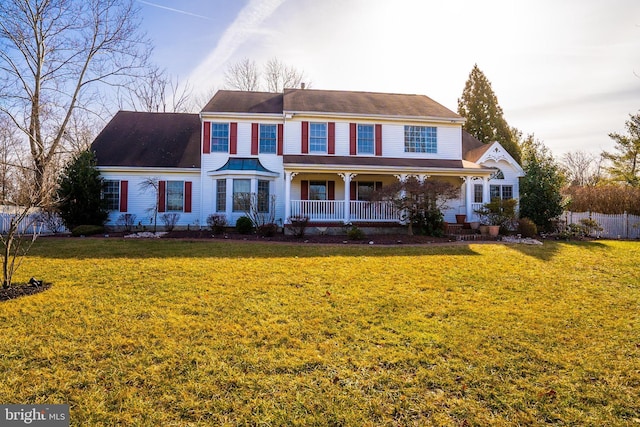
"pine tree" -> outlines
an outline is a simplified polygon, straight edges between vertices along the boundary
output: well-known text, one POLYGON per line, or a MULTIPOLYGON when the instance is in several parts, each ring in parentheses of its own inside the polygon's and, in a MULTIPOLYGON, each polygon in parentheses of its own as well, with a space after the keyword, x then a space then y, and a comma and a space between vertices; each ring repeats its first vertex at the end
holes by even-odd
POLYGON ((79 225, 103 225, 108 216, 105 203, 101 196, 103 182, 99 172, 96 167, 95 153, 87 150, 80 153, 65 167, 58 183, 57 196, 59 200, 58 211, 65 224, 70 230, 79 225))
POLYGON ((503 116, 503 112, 489 81, 476 64, 470 73, 461 97, 458 101, 458 113, 467 120, 462 128, 482 142, 487 144, 495 141, 499 142, 519 164, 521 160, 521 153, 515 137, 503 116))
POLYGON ((560 216, 564 210, 563 199, 561 191, 564 184, 564 179, 560 168, 547 148, 542 142, 535 139, 533 135, 530 135, 522 141, 523 157, 523 168, 526 174, 520 181, 520 218, 530 218, 540 229, 550 229, 551 220, 560 216))
POLYGON ((609 135, 616 143, 616 147, 617 153, 604 152, 603 157, 611 162, 611 166, 607 168, 612 180, 622 182, 634 187, 640 187, 640 113, 634 115, 630 115, 630 120, 626 121, 625 126, 629 135, 621 135, 617 133, 610 133, 609 135))

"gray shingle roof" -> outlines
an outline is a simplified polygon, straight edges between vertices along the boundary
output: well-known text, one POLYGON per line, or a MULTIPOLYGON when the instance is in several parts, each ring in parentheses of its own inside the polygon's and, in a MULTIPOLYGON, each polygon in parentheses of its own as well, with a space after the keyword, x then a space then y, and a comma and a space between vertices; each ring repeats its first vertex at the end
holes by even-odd
POLYGON ((274 93, 231 91, 224 90, 218 91, 202 110, 202 112, 221 113, 263 113, 280 114, 284 112, 306 112, 360 115, 411 117, 425 117, 456 120, 461 119, 459 115, 424 95, 393 94, 384 93, 298 89, 285 89, 284 93, 274 93))
POLYGON ((95 139, 91 148, 96 154, 98 166, 157 167, 188 168, 200 168, 200 146, 201 124, 198 114, 172 113, 158 113, 119 111, 95 139))

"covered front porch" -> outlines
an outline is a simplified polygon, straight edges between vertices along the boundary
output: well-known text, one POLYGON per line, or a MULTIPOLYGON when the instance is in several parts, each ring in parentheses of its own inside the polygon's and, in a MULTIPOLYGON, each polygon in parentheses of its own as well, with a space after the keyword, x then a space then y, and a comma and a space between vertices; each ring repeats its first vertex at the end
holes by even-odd
POLYGON ((450 201, 443 213, 446 222, 456 222, 456 215, 464 214, 468 222, 480 220, 475 211, 489 200, 489 175, 491 171, 487 171, 486 176, 451 174, 398 173, 373 171, 362 172, 348 171, 295 171, 285 170, 285 213, 286 223, 290 223, 291 218, 307 217, 310 223, 351 224, 365 223, 372 226, 386 224, 402 224, 403 214, 389 201, 372 201, 370 197, 371 192, 382 186, 413 176, 423 180, 427 179, 444 180, 460 188, 460 198, 450 201))

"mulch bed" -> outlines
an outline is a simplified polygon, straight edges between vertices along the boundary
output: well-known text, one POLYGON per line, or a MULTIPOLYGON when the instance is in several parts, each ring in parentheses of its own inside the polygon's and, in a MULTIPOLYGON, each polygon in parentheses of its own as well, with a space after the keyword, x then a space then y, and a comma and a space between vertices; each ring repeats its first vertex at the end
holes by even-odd
POLYGON ((25 284, 14 285, 11 287, 6 289, 4 288, 0 288, 0 301, 5 301, 17 298, 23 296, 32 295, 41 292, 50 288, 52 284, 44 283, 40 286, 36 286, 25 284))
POLYGON ((371 244, 380 245, 424 244, 445 243, 456 241, 448 237, 421 236, 417 235, 411 236, 404 234, 379 234, 367 236, 363 239, 357 240, 351 240, 345 235, 329 235, 310 234, 300 238, 288 234, 278 233, 272 236, 265 237, 254 234, 245 235, 233 232, 222 234, 224 235, 212 235, 211 231, 207 230, 174 230, 161 237, 165 239, 206 239, 214 241, 219 240, 241 241, 274 242, 279 242, 295 244, 334 244, 367 245, 371 244))

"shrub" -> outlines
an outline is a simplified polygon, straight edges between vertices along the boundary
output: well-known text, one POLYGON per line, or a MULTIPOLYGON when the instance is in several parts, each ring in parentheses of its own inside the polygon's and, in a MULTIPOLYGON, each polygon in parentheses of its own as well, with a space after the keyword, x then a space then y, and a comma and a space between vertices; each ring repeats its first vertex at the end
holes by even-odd
POLYGON ((361 229, 356 226, 351 227, 347 232, 347 237, 351 240, 361 240, 365 238, 365 234, 361 229))
POLYGON ((88 236, 92 235, 103 234, 105 230, 103 226, 93 225, 79 225, 72 230, 72 236, 78 237, 81 236, 88 236))
POLYGON ((136 219, 136 215, 127 213, 128 214, 121 214, 118 218, 116 222, 116 224, 123 227, 124 231, 128 232, 132 231, 136 219))
POLYGON ((264 224, 258 227, 257 228, 257 232, 260 236, 267 237, 271 237, 275 235, 277 231, 277 225, 274 223, 267 223, 269 224, 264 224))
POLYGON ((227 226, 227 220, 226 215, 217 213, 215 214, 210 214, 207 218, 207 224, 211 230, 214 235, 221 234, 224 232, 227 226))
POLYGON ((236 229, 238 233, 243 234, 250 234, 253 230, 253 223, 250 218, 249 218, 245 216, 241 216, 236 222, 236 229))
POLYGON ((56 234, 64 230, 65 226, 64 222, 58 213, 48 210, 44 210, 38 214, 37 220, 45 226, 47 230, 54 234, 56 234))
POLYGON ((518 222, 518 233, 523 237, 533 237, 537 235, 537 227, 535 223, 531 219, 527 218, 521 218, 518 222))
POLYGON ((172 231, 179 220, 180 216, 180 214, 176 213, 166 213, 161 216, 161 221, 163 222, 166 231, 172 231))
POLYGON ((309 217, 305 216, 298 216, 296 217, 290 217, 289 220, 290 224, 290 228, 294 236, 294 237, 301 238, 304 236, 306 228, 308 225, 309 217))

